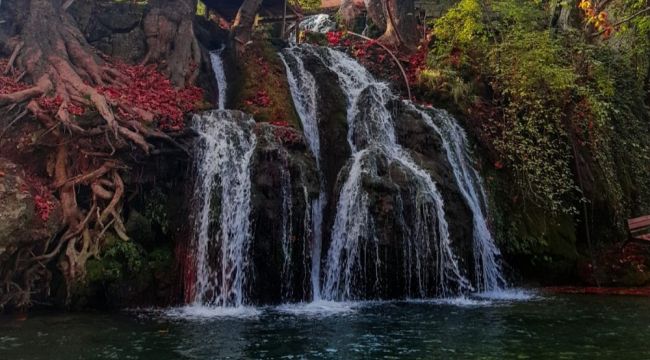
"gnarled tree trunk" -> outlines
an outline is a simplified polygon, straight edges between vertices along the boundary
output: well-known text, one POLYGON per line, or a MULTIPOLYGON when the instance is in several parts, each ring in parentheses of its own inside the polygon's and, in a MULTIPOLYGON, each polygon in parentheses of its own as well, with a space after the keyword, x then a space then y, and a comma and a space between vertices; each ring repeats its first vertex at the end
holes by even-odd
POLYGON ((197 0, 153 0, 149 2, 152 9, 145 17, 143 24, 144 30, 147 37, 148 51, 143 63, 161 63, 163 72, 168 76, 177 87, 182 87, 188 84, 193 84, 198 76, 198 67, 201 61, 201 53, 199 45, 195 37, 193 26, 193 19, 195 15, 197 6, 197 0))

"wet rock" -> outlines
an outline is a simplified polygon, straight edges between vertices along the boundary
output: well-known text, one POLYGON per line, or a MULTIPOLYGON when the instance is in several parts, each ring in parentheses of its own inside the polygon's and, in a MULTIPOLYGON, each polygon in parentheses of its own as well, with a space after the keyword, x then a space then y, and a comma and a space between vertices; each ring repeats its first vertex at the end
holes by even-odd
MULTIPOLYGON (((464 268, 469 270, 473 269, 473 252, 472 248, 473 232, 473 215, 459 189, 452 169, 440 138, 433 130, 426 125, 421 116, 409 110, 398 100, 390 104, 391 110, 396 115, 395 128, 398 141, 404 148, 408 149, 415 162, 428 172, 436 184, 444 200, 446 219, 449 225, 449 229, 452 245, 456 251, 464 268)), ((471 279, 474 274, 468 274, 471 279)))
POLYGON ((309 299, 310 279, 310 268, 305 264, 310 264, 311 234, 310 209, 312 201, 319 197, 319 186, 315 160, 310 154, 303 137, 299 130, 293 128, 259 123, 256 128, 257 144, 251 169, 252 185, 253 252, 254 274, 251 287, 251 297, 255 303, 277 303, 285 301, 304 301, 309 299))
MULTIPOLYGON (((347 101, 338 84, 338 75, 330 70, 322 64, 321 60, 314 56, 310 55, 303 58, 305 69, 313 75, 318 85, 319 96, 318 107, 319 130, 321 154, 320 153, 321 172, 327 197, 327 202, 324 210, 323 231, 323 249, 327 249, 331 231, 336 211, 337 195, 335 188, 340 173, 352 153, 347 138, 348 134, 347 115, 347 101)), ((324 49, 317 49, 317 51, 324 51, 324 49)))

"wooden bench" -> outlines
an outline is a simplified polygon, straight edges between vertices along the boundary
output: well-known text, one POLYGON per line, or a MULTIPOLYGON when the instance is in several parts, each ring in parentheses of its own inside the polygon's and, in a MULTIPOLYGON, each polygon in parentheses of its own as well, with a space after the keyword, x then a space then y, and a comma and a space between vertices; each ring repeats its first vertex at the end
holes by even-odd
POLYGON ((650 242, 650 215, 646 215, 638 218, 628 219, 628 226, 630 233, 632 240, 646 241, 650 242))

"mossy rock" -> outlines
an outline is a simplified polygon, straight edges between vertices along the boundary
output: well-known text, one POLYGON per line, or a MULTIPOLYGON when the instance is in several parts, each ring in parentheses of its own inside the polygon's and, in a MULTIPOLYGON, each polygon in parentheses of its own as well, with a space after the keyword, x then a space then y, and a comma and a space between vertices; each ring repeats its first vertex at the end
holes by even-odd
POLYGON ((301 123, 294 107, 284 65, 278 54, 279 49, 274 48, 269 40, 257 39, 254 43, 247 47, 247 51, 235 62, 238 66, 239 79, 232 84, 235 109, 236 108, 252 115, 257 122, 285 122, 296 128, 301 128, 301 123))
POLYGON ((152 225, 152 221, 137 211, 134 210, 130 212, 126 225, 127 232, 132 239, 137 242, 141 244, 152 244, 155 240, 155 233, 152 225))

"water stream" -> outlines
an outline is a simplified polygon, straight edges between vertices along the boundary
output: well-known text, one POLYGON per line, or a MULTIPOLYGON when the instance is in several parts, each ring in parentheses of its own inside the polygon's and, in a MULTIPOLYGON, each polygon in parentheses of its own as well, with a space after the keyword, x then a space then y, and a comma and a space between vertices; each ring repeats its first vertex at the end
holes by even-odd
POLYGON ((222 46, 220 49, 210 52, 210 57, 213 70, 217 84, 218 92, 218 110, 225 110, 227 101, 227 91, 228 87, 227 80, 225 72, 224 63, 222 57, 225 46, 222 46))
POLYGON ((473 235, 476 287, 480 291, 498 291, 505 287, 506 282, 502 274, 500 260, 500 253, 488 228, 487 211, 487 197, 481 176, 472 164, 473 161, 468 150, 469 146, 465 132, 451 115, 443 110, 433 109, 433 117, 426 112, 412 105, 412 108, 419 112, 426 123, 438 133, 443 141, 443 145, 449 162, 452 166, 456 182, 466 202, 473 214, 473 235))
MULTIPOLYGON (((385 172, 403 174, 404 179, 397 185, 400 190, 393 195, 394 209, 395 242, 398 250, 404 296, 414 298, 451 295, 473 290, 498 292, 505 284, 500 265, 500 255, 488 228, 486 194, 479 174, 473 164, 466 135, 455 119, 444 111, 423 109, 405 101, 405 106, 413 112, 440 138, 460 193, 472 212, 474 268, 469 271, 460 262, 452 244, 444 200, 438 186, 431 176, 397 140, 394 115, 389 108, 389 103, 397 101, 398 97, 386 82, 378 80, 359 63, 341 51, 309 45, 286 48, 281 54, 287 73, 287 78, 308 148, 314 157, 320 177, 320 196, 310 200, 304 180, 306 232, 301 239, 309 253, 302 254, 304 273, 309 273, 311 300, 344 301, 366 299, 369 293, 380 298, 393 283, 386 279, 385 246, 381 244, 382 230, 377 228, 376 200, 367 184, 381 182, 385 172), (347 102, 347 144, 351 150, 350 159, 340 173, 330 237, 323 242, 325 211, 328 197, 321 164, 322 150, 319 111, 319 84, 304 62, 308 58, 337 75, 338 85, 347 102), (474 281, 467 280, 466 273, 476 274, 474 281)), ((197 164, 198 171, 196 197, 199 206, 197 220, 197 278, 195 303, 213 306, 240 306, 246 304, 246 284, 251 261, 249 251, 251 244, 251 160, 256 144, 252 118, 242 121, 242 113, 220 110, 195 120, 195 127, 201 136, 197 164)), ((281 208, 279 242, 283 259, 281 269, 281 291, 283 300, 293 298, 294 292, 305 290, 294 288, 294 240, 294 191, 286 150, 280 175, 281 208)), ((225 107, 227 83, 220 49, 210 54, 219 90, 219 108, 225 107)), ((324 18, 318 17, 306 22, 304 28, 329 29, 324 18)))
POLYGON ((250 214, 251 210, 251 189, 250 166, 256 142, 256 137, 252 130, 255 121, 249 117, 244 121, 245 115, 238 112, 218 110, 203 116, 194 116, 194 129, 199 133, 200 139, 197 151, 195 199, 197 203, 196 212, 196 267, 197 271, 195 305, 234 307, 246 305, 246 295, 245 290, 250 262, 249 248, 251 244, 250 214))

